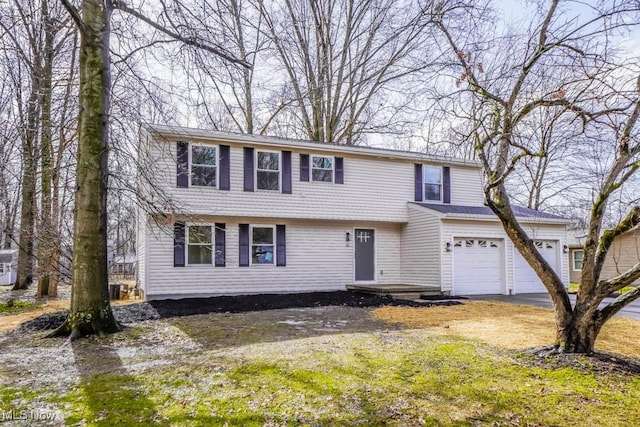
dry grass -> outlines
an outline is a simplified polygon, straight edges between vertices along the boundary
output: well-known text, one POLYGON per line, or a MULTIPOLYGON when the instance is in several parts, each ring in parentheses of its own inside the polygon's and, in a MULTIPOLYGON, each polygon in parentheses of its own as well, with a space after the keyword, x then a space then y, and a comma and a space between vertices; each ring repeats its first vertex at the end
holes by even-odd
MULTIPOLYGON (((385 307, 374 310, 373 315, 376 319, 405 325, 414 328, 426 328, 439 334, 460 336, 478 340, 504 348, 515 349, 548 345, 553 342, 555 329, 554 314, 551 309, 495 302, 471 302, 450 307, 415 308, 403 307, 385 307)), ((632 319, 617 317, 607 323, 603 329, 596 344, 597 350, 616 353, 632 357, 640 357, 640 339, 637 333, 640 322, 632 319)))

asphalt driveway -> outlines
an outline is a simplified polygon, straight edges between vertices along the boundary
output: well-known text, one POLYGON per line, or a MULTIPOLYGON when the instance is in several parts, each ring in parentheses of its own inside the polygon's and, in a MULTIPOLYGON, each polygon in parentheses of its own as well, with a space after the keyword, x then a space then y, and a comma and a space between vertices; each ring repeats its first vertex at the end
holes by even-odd
MULTIPOLYGON (((468 296, 469 299, 474 300, 482 300, 497 301, 517 304, 530 305, 542 307, 552 307, 552 303, 548 294, 544 293, 538 293, 536 294, 502 295, 480 295, 468 296)), ((640 299, 628 305, 616 314, 619 316, 640 320, 640 299)), ((606 298, 601 305, 602 308, 614 299, 612 298, 606 298)), ((575 304, 575 294, 570 294, 571 302, 575 304)))

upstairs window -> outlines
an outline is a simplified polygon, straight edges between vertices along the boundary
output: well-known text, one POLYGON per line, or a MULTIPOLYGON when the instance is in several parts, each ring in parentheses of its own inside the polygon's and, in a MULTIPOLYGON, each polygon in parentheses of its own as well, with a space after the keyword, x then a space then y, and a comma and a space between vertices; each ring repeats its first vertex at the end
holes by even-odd
POLYGON ((312 181, 325 182, 333 182, 334 170, 334 158, 325 156, 312 156, 312 181))
POLYGON ((442 201, 442 167, 426 166, 426 164, 423 168, 424 199, 426 201, 442 201))
POLYGON ((251 233, 251 246, 252 264, 275 264, 275 236, 274 227, 254 226, 251 233))
POLYGON ((212 226, 199 226, 188 226, 188 264, 212 264, 212 249, 213 245, 212 232, 212 226))
POLYGON ((573 269, 576 271, 581 271, 582 269, 583 262, 584 252, 583 250, 574 250, 573 253, 573 269))
POLYGON ((280 152, 258 151, 257 150, 256 155, 257 160, 256 165, 256 181, 258 189, 267 190, 273 190, 280 191, 280 174, 281 170, 280 165, 280 152))
POLYGON ((217 187, 217 147, 213 146, 190 145, 191 149, 191 186, 206 186, 217 187))

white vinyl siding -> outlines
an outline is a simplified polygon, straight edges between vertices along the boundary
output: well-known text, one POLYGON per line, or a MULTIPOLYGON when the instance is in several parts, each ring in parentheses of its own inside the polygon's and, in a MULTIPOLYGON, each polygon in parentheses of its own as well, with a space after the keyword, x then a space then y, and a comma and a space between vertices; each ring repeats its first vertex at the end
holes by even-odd
POLYGON ((465 167, 451 166, 450 170, 451 192, 451 204, 455 205, 472 206, 484 206, 484 200, 482 183, 483 181, 481 169, 477 168, 465 167))
POLYGON ((445 249, 440 247, 440 218, 429 213, 425 208, 409 204, 409 222, 403 227, 401 245, 402 284, 440 286, 440 252, 445 249))
MULTIPOLYGON (((239 223, 260 224, 268 223, 266 218, 200 217, 198 221, 210 223, 219 222, 226 223, 226 268, 208 268, 205 275, 202 268, 173 267, 173 237, 170 233, 155 229, 150 236, 148 281, 154 285, 147 292, 148 299, 158 299, 172 297, 197 297, 219 295, 308 292, 345 290, 345 286, 353 282, 353 242, 346 242, 346 233, 353 231, 354 223, 330 221, 295 221, 279 219, 272 222, 287 225, 287 268, 247 268, 238 266, 239 244, 239 223)), ((375 228, 377 243, 377 283, 400 283, 400 226, 395 224, 372 223, 364 222, 356 225, 365 228, 375 228)))
POLYGON ((148 252, 148 220, 149 218, 144 210, 138 207, 136 242, 137 266, 137 284, 141 289, 145 290, 146 286, 147 272, 148 252))
MULTIPOLYGON (((243 146, 230 145, 230 191, 220 191, 213 188, 202 187, 176 188, 175 143, 158 142, 151 145, 157 150, 152 155, 156 182, 172 200, 186 212, 198 215, 208 215, 283 218, 378 221, 389 222, 407 222, 407 202, 414 201, 414 164, 403 160, 374 158, 354 155, 344 156, 344 185, 313 185, 299 180, 300 162, 300 153, 306 154, 309 150, 293 151, 292 160, 292 194, 284 194, 274 191, 243 192, 244 184, 243 146)), ((451 203, 482 206, 483 202, 478 167, 451 166, 451 203)), ((333 155, 328 152, 310 155, 333 155)))

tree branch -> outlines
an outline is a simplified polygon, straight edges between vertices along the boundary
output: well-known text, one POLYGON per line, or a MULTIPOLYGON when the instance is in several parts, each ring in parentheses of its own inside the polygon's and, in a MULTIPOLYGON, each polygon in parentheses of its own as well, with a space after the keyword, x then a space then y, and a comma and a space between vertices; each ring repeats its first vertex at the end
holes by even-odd
MULTIPOLYGON (((146 23, 155 29, 183 43, 212 53, 228 61, 239 65, 246 68, 251 69, 251 64, 245 60, 236 58, 221 48, 212 46, 201 41, 194 37, 185 37, 165 27, 150 19, 144 15, 129 7, 122 1, 114 1, 113 6, 115 8, 129 14, 146 23)), ((63 2, 67 2, 67 0, 62 0, 63 2)))
POLYGON ((86 35, 86 26, 77 8, 71 4, 68 0, 61 0, 61 2, 76 24, 82 33, 86 35))
MULTIPOLYGON (((603 324, 612 317, 619 311, 627 305, 640 297, 640 285, 634 289, 621 295, 600 311, 600 320, 603 324)), ((626 275, 618 276, 615 280, 623 277, 633 271, 635 272, 635 279, 631 279, 627 276, 628 284, 640 277, 640 263, 637 263, 631 271, 624 274, 626 275)), ((616 289, 620 289, 623 286, 621 286, 616 289)))

